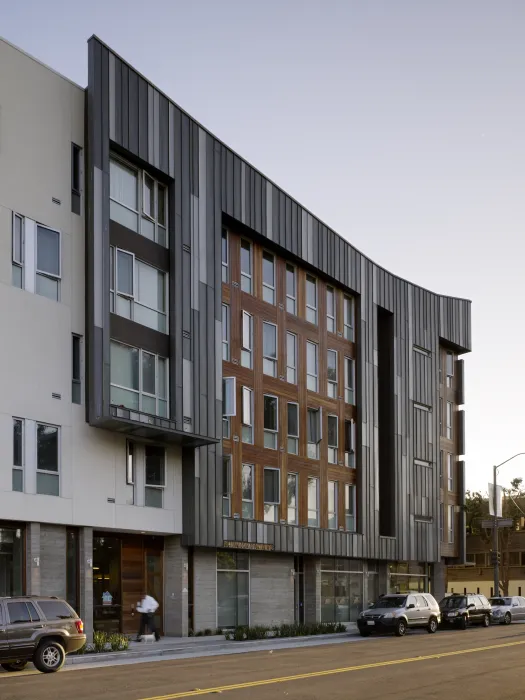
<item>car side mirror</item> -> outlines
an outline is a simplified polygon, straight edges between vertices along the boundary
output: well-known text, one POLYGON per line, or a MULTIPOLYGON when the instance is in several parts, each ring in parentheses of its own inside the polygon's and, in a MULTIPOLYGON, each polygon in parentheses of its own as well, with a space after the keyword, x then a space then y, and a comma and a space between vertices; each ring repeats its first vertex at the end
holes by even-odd
POLYGON ((372 603, 371 602, 368 606, 369 609, 373 608, 374 604, 372 603))
POLYGON ((414 609, 415 607, 415 605, 413 604, 409 604, 407 608, 408 609, 414 609))
POLYGON ((469 604, 467 609, 475 608, 475 604, 471 603, 472 604, 469 604))
POLYGON ((519 606, 518 603, 513 603, 512 605, 513 607, 517 607, 519 606))

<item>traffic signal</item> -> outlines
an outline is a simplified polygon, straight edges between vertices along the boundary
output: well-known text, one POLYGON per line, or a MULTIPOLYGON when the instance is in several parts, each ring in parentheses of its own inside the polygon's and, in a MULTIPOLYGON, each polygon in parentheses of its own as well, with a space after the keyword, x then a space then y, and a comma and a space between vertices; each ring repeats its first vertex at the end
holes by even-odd
POLYGON ((496 552, 492 551, 491 554, 491 565, 493 566, 497 564, 499 565, 501 562, 501 556, 499 552, 496 552))

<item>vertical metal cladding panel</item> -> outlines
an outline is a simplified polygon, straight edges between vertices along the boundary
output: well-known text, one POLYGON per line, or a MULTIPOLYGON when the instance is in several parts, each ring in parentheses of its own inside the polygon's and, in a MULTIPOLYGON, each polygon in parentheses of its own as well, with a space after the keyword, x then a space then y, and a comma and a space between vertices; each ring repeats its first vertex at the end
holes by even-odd
POLYGON ((199 283, 200 292, 199 297, 200 306, 199 317, 198 321, 199 325, 198 331, 199 335, 195 347, 195 351, 199 353, 198 370, 199 394, 200 434, 207 434, 208 427, 207 414, 207 355, 199 351, 203 348, 207 348, 207 327, 206 300, 207 298, 206 285, 199 283))
POLYGON ((465 412, 462 410, 458 410, 456 416, 457 438, 457 452, 460 456, 465 454, 465 412))
POLYGON ((122 61, 115 57, 115 93, 114 98, 115 120, 115 132, 114 139, 117 144, 122 145, 122 61))
POLYGON ((233 217, 234 215, 234 157, 231 150, 227 149, 226 154, 226 182, 222 184, 226 189, 226 213, 233 217))
POLYGON ((465 506, 466 482, 466 477, 465 462, 462 460, 457 462, 458 488, 458 506, 465 506))
POLYGON ((286 195, 280 190, 278 190, 278 196, 279 200, 278 207, 278 219, 277 238, 273 237, 282 247, 286 248, 286 228, 285 224, 286 214, 285 216, 286 208, 286 195))
MULTIPOLYGON (((138 138, 139 144, 138 149, 139 157, 146 162, 148 159, 148 133, 149 129, 148 120, 148 84, 140 75, 138 78, 138 95, 139 131, 138 138)), ((175 110, 180 114, 179 109, 175 110)), ((179 144, 180 142, 180 134, 179 136, 179 144)))
POLYGON ((432 461, 432 455, 430 441, 430 424, 431 416, 430 412, 419 405, 415 403, 414 408, 414 438, 413 443, 414 455, 414 459, 418 459, 428 461, 432 461))
MULTIPOLYGON (((190 121, 188 117, 181 113, 181 170, 180 174, 181 182, 181 205, 182 227, 182 244, 191 246, 191 240, 190 191, 190 121)), ((191 255, 195 254, 193 250, 191 255)))
MULTIPOLYGON (((128 146, 133 155, 138 156, 139 152, 139 79, 136 71, 129 71, 128 110, 128 122, 129 126, 128 135, 128 146)), ((168 151, 167 142, 165 152, 167 157, 168 151)), ((167 110, 168 102, 164 97, 166 105, 167 110)))
POLYGON ((455 364, 456 385, 457 397, 457 404, 461 405, 465 404, 465 398, 464 375, 464 360, 457 360, 455 364))
POLYGON ((299 215, 298 206, 295 201, 291 201, 291 232, 292 230, 291 239, 291 251, 294 255, 298 256, 298 221, 299 215))
POLYGON ((242 192, 241 181, 241 159, 233 153, 233 215, 237 220, 241 220, 241 196, 242 192))
POLYGON ((199 160, 200 148, 199 126, 195 122, 190 121, 189 135, 190 137, 190 143, 189 147, 190 151, 190 157, 189 168, 190 172, 189 176, 190 184, 190 192, 197 197, 199 196, 200 158, 199 160))
POLYGON ((267 236, 268 231, 267 224, 267 181, 262 177, 260 178, 261 200, 261 235, 267 236))
POLYGON ((287 250, 292 250, 292 203, 290 197, 285 197, 285 232, 286 246, 287 250))
MULTIPOLYGON (((159 94, 159 169, 169 176, 169 103, 165 96, 159 94)), ((130 88, 131 86, 131 79, 130 81, 130 88)))
POLYGON ((416 402, 429 406, 433 406, 433 393, 434 379, 432 371, 432 359, 430 355, 424 354, 414 349, 413 358, 414 397, 416 402))
POLYGON ((129 70, 128 66, 123 62, 121 66, 122 78, 122 82, 121 109, 122 121, 121 144, 123 148, 128 149, 129 147, 129 122, 128 118, 129 98, 129 79, 128 81, 129 70))

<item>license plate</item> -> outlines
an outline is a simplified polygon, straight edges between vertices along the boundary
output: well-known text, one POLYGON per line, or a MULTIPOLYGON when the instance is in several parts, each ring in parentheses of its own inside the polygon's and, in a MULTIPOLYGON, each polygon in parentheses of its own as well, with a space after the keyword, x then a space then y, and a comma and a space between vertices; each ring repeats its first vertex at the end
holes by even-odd
POLYGON ((367 621, 367 625, 372 626, 374 626, 375 625, 375 621, 367 621))

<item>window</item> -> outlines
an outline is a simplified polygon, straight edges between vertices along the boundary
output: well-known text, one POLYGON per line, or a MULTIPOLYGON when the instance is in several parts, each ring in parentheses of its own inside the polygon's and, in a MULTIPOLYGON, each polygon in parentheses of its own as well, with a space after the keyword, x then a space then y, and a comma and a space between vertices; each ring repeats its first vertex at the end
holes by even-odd
POLYGON ((111 247, 110 254, 110 311, 152 329, 165 333, 168 331, 167 316, 167 275, 156 268, 136 259, 132 253, 116 248, 111 247))
POLYGON ((355 468, 356 464, 355 457, 355 430, 356 426, 354 421, 345 421, 345 466, 351 468, 355 468))
POLYGON ((263 373, 273 377, 277 377, 277 326, 267 322, 263 322, 263 373))
POLYGON ((287 519, 289 524, 296 525, 298 524, 298 474, 288 474, 287 479, 287 519))
POLYGON ((321 409, 308 408, 307 413, 307 456, 311 459, 319 459, 319 444, 322 438, 322 430, 321 409))
POLYGON ((37 494, 59 496, 59 431, 58 427, 37 423, 37 494))
POLYGON ((280 470, 275 468, 268 467, 264 467, 264 520, 267 522, 278 522, 279 516, 280 492, 280 470))
POLYGON ((319 478, 309 477, 308 480, 308 526, 317 528, 319 525, 319 478))
POLYGON ((345 484, 345 528, 347 531, 354 532, 356 531, 356 487, 352 484, 345 484))
POLYGON ((80 405, 82 402, 81 367, 81 337, 77 335, 73 335, 72 338, 72 403, 80 405))
POLYGON ((264 395, 264 446, 267 448, 276 450, 278 441, 278 400, 276 396, 264 395))
POLYGON ((345 357, 344 363, 344 371, 345 391, 344 395, 346 404, 355 405, 355 365, 354 360, 348 357, 345 357))
POLYGON ((446 352, 446 386, 450 388, 453 384, 454 368, 454 354, 451 352, 446 352))
POLYGON ((236 415, 236 377, 225 377, 223 380, 223 438, 229 439, 230 435, 230 418, 236 415))
POLYGON ((317 324, 317 280, 310 275, 306 275, 306 320, 313 324, 317 324))
POLYGON ((454 466, 453 455, 447 452, 447 465, 448 487, 449 492, 454 490, 454 475, 453 470, 454 466))
POLYGON ((222 510, 223 517, 231 517, 231 505, 232 483, 232 474, 231 455, 225 455, 223 458, 223 487, 222 510))
MULTIPOLYGON (((64 620, 75 619, 74 613, 66 603, 61 601, 38 600, 38 604, 45 617, 48 620, 64 620)), ((35 618, 33 617, 33 613, 31 610, 31 614, 33 621, 35 618)), ((29 602, 28 605, 32 605, 29 602)))
POLYGON ((344 295, 344 338, 350 341, 354 341, 354 299, 351 297, 344 295))
POLYGON ((24 423, 23 419, 13 418, 13 459, 12 482, 12 491, 23 492, 24 488, 24 431, 24 423))
POLYGON ((338 490, 338 486, 337 482, 329 481, 328 484, 328 529, 337 529, 338 525, 338 514, 337 510, 338 490))
POLYGON ((229 280, 229 256, 228 235, 227 231, 224 227, 222 230, 222 248, 221 246, 222 254, 222 282, 227 283, 229 280))
POLYGON ((254 519, 254 493, 253 472, 254 468, 253 465, 242 464, 242 517, 245 519, 254 519))
POLYGON ((61 244, 59 232, 37 224, 36 279, 36 285, 35 290, 37 294, 48 298, 54 301, 59 301, 60 295, 61 263, 61 244))
POLYGON ((163 493, 165 485, 165 466, 166 457, 165 448, 160 446, 145 444, 145 506, 159 508, 163 508, 163 493))
POLYGON ((439 465, 439 474, 440 488, 443 488, 443 459, 444 455, 443 450, 440 450, 439 465))
POLYGON ((124 226, 163 246, 167 246, 167 217, 168 207, 166 186, 157 181, 144 171, 140 172, 116 159, 110 159, 110 218, 124 226), (139 210, 141 214, 139 221, 139 210))
POLYGON ((33 604, 24 602, 7 602, 7 608, 10 624, 17 624, 28 623, 32 621, 39 621, 39 617, 33 604), (32 609, 34 617, 30 614, 32 609))
POLYGON ((338 460, 338 417, 334 415, 328 415, 328 462, 333 464, 337 464, 338 460))
POLYGON ((168 382, 168 360, 152 354, 144 350, 124 345, 115 341, 111 341, 110 349, 111 403, 117 406, 121 406, 129 409, 168 418, 167 386, 168 382))
POLYGON ((327 355, 327 365, 328 387, 327 392, 329 397, 333 398, 337 398, 338 390, 338 353, 334 350, 328 350, 327 355))
POLYGON ((253 444, 253 390, 243 386, 242 391, 242 442, 250 444, 253 444))
POLYGON ((444 543, 444 504, 440 501, 439 508, 439 521, 440 537, 440 541, 444 543))
POLYGON ((252 252, 251 243, 243 238, 241 241, 241 290, 252 295, 252 252))
POLYGON ((336 333, 336 295, 335 290, 331 287, 327 286, 326 290, 327 298, 327 331, 332 333, 336 333))
POLYGON ((307 341, 307 389, 316 392, 318 391, 318 345, 310 341, 307 341))
POLYGON ((249 554, 244 552, 226 551, 217 551, 217 625, 223 629, 232 629, 238 626, 245 626, 249 624, 250 593, 249 576, 249 554))
POLYGON ((244 311, 242 313, 242 341, 241 364, 243 366, 250 369, 252 368, 252 357, 253 335, 253 317, 248 312, 244 311))
POLYGON ((448 543, 454 543, 455 523, 455 509, 454 505, 448 505, 448 543))
POLYGON ((295 267, 287 263, 286 266, 286 311, 295 315, 296 313, 297 296, 296 287, 296 271, 295 267))
POLYGON ((228 305, 222 303, 222 355, 223 361, 230 361, 230 349, 229 345, 230 339, 230 310, 228 305))
POLYGON ((23 217, 13 212, 12 231, 12 285, 21 289, 24 287, 24 221, 23 217))
POLYGON ((287 382, 294 384, 296 384, 297 378, 297 337, 295 334, 288 332, 287 335, 287 382))
POLYGON ((443 398, 439 398, 439 433, 441 437, 443 434, 443 398))
POLYGON ((263 300, 271 304, 275 304, 275 257, 270 253, 264 250, 263 255, 263 300))
POLYGON ((289 454, 298 454, 299 434, 299 407, 297 403, 289 402, 287 406, 288 412, 287 418, 288 432, 287 449, 289 454))
POLYGON ((81 199, 82 177, 82 168, 81 164, 82 154, 82 150, 77 144, 71 143, 71 211, 77 215, 81 215, 81 199))
POLYGON ((447 402, 446 428, 446 436, 448 439, 452 439, 452 425, 453 405, 451 402, 447 402))
POLYGON ((135 487, 136 465, 135 457, 136 453, 135 448, 135 443, 127 439, 126 446, 126 505, 135 505, 135 487))

